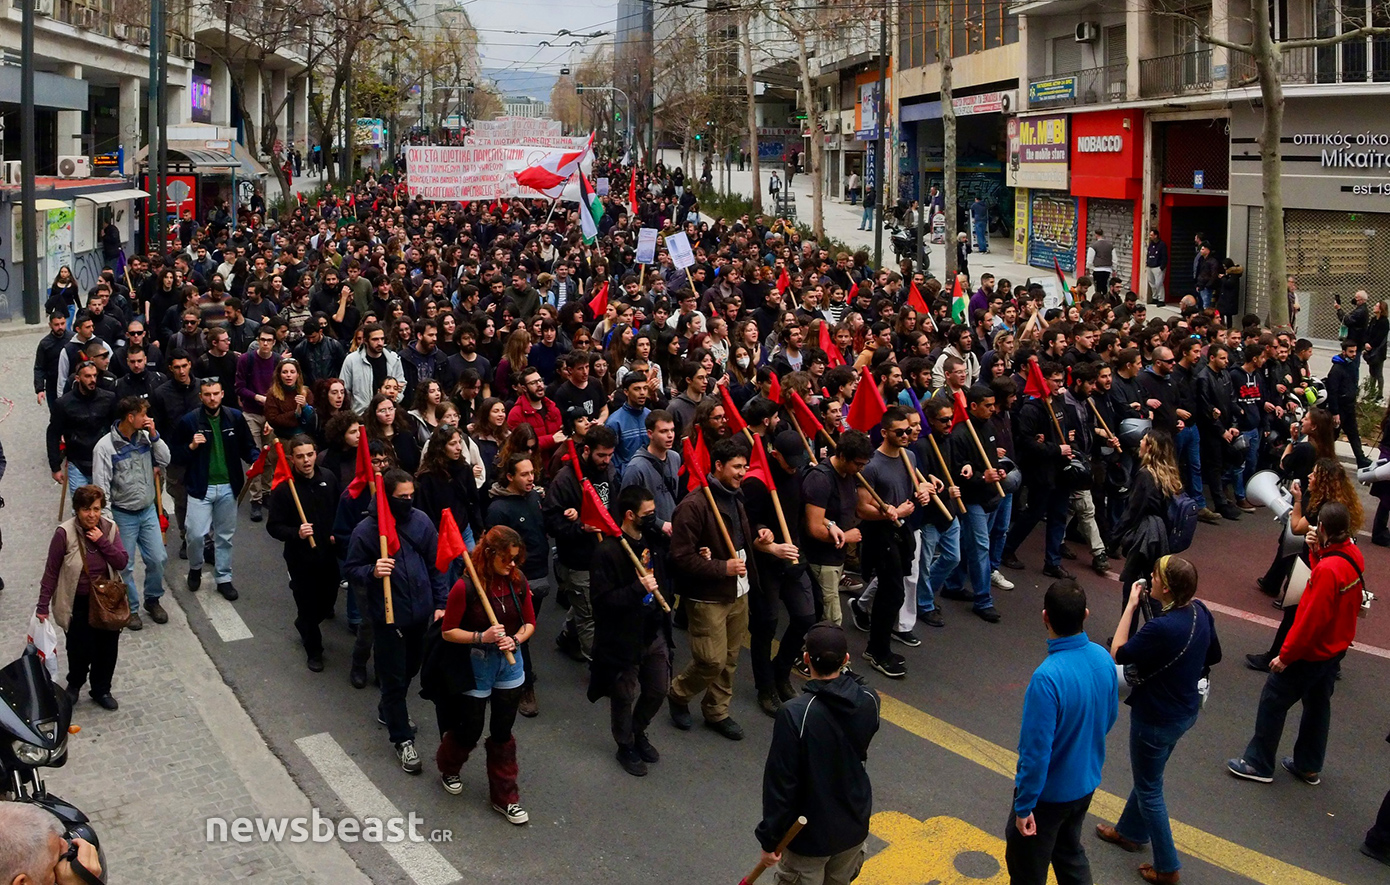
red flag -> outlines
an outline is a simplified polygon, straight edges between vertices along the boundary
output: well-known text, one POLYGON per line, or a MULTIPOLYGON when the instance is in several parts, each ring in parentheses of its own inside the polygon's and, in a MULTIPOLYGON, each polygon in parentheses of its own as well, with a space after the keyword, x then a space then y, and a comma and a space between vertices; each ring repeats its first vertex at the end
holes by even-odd
POLYGON ((827 322, 822 321, 819 330, 819 347, 826 353, 827 363, 831 368, 846 365, 844 355, 834 343, 827 322))
POLYGON ((1031 357, 1027 369, 1025 387, 1023 392, 1025 396, 1036 398, 1048 398, 1051 393, 1050 385, 1042 372, 1036 357, 1031 357))
POLYGON ((1054 267, 1065 303, 1069 306, 1074 302, 1064 274, 1061 268, 1057 257, 1054 253, 1054 267))
POLYGON ((639 206, 637 198, 637 170, 635 166, 633 167, 629 190, 629 198, 631 212, 635 219, 639 212, 639 206))
POLYGON ((867 366, 861 368, 861 377, 848 412, 847 421, 851 428, 867 433, 878 426, 886 409, 884 399, 867 366))
POLYGON ((952 426, 953 428, 960 423, 969 419, 966 398, 964 392, 959 390, 954 392, 954 404, 952 420, 952 426))
POLYGON ((583 525, 599 529, 602 534, 612 537, 618 537, 621 533, 610 512, 600 499, 597 492, 589 480, 584 479, 582 485, 582 501, 580 511, 580 519, 583 525))
POLYGON ((356 200, 354 192, 349 192, 347 199, 347 202, 350 207, 355 207, 356 200))
POLYGON ((756 479, 760 482, 770 491, 775 491, 775 486, 772 476, 765 448, 760 437, 755 437, 749 459, 749 464, 745 479, 756 479))
POLYGON ((706 475, 709 470, 708 456, 703 450, 703 443, 691 437, 686 437, 683 443, 682 454, 682 468, 687 474, 687 490, 692 492, 708 484, 706 475))
POLYGON ((770 384, 770 389, 768 397, 773 403, 780 405, 784 403, 784 398, 779 378, 775 372, 771 375, 770 384))
POLYGON ((269 446, 264 446, 257 458, 247 470, 245 476, 248 480, 259 476, 264 471, 267 454, 269 450, 269 446))
POLYGON ((919 314, 930 314, 930 309, 917 288, 914 280, 910 283, 907 300, 907 304, 911 307, 919 314))
POLYGON ((606 310, 609 302, 609 283, 606 281, 601 284, 593 298, 589 301, 588 306, 592 315, 596 318, 601 318, 606 314, 606 310))
POLYGON ((803 434, 809 439, 815 439, 823 429, 823 425, 798 393, 794 390, 789 392, 789 405, 792 417, 801 429, 803 434))
POLYGON ((296 194, 297 200, 300 206, 305 206, 307 203, 307 199, 302 191, 296 194))
POLYGON ((787 269, 784 265, 775 283, 775 288, 779 295, 785 294, 791 283, 791 280, 787 269))
POLYGON ((355 499, 359 498, 363 492, 372 483, 373 473, 368 442, 365 429, 359 429, 359 443, 356 457, 355 474, 347 489, 350 496, 355 499))
POLYGON ((747 427, 747 423, 735 405, 726 384, 716 384, 725 409, 728 427, 731 433, 737 435, 742 434, 747 427))
POLYGON ((394 517, 391 512, 384 488, 384 483, 381 475, 376 473, 375 482, 376 504, 379 534, 386 538, 388 555, 393 555, 399 551, 401 546, 394 517))
POLYGON ((274 468, 273 477, 271 483, 272 490, 284 481, 292 481, 292 476, 289 461, 284 451, 281 441, 277 439, 274 444, 277 457, 277 462, 274 468))
POLYGON ((569 461, 578 477, 583 477, 581 463, 575 445, 572 438, 566 440, 568 451, 564 459, 569 461))
POLYGON ((460 556, 466 555, 467 551, 466 546, 450 508, 443 508, 441 515, 438 536, 436 559, 435 563, 437 571, 446 572, 453 561, 460 556))

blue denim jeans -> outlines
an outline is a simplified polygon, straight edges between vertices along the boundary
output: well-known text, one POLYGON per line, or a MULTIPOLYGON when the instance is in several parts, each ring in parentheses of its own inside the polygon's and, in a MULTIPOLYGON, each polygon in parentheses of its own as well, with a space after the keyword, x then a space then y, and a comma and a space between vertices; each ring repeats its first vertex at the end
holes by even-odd
POLYGON ((214 541, 215 581, 219 584, 230 583, 232 579, 231 559, 232 555, 232 542, 237 520, 237 508, 236 499, 230 484, 208 485, 205 497, 201 499, 189 495, 187 514, 187 550, 190 571, 201 569, 203 562, 203 540, 211 531, 214 541))
POLYGON ((861 218, 860 229, 872 229, 874 221, 874 206, 865 206, 861 218))
POLYGON ((1004 498, 996 509, 990 530, 990 572, 997 571, 1001 567, 1008 531, 1011 523, 1014 495, 1010 492, 1004 498))
POLYGON ((1195 425, 1190 425, 1179 431, 1175 438, 1176 453, 1185 488, 1200 508, 1205 508, 1207 504, 1203 492, 1203 484, 1201 475, 1200 437, 1198 429, 1195 425))
POLYGON ((92 484, 91 477, 84 473, 75 465, 70 462, 67 466, 67 473, 68 495, 70 499, 77 489, 83 486, 92 484))
POLYGON ((986 254, 989 250, 989 245, 987 227, 987 221, 983 220, 976 220, 972 224, 976 250, 986 254))
POLYGON ((163 573, 168 555, 160 532, 157 512, 153 502, 140 512, 125 511, 115 508, 111 508, 111 516, 118 528, 123 545, 128 554, 127 566, 121 572, 128 591, 128 598, 132 612, 139 612, 141 594, 137 591, 134 579, 135 554, 137 546, 145 567, 144 590, 144 600, 148 602, 161 598, 164 592, 163 573))
POLYGON ((1070 499, 1070 495, 1059 491, 1032 486, 1028 491, 1028 505, 1011 527, 1006 542, 1006 552, 1015 553, 1039 522, 1046 521, 1045 550, 1044 562, 1046 566, 1061 567, 1061 549, 1065 536, 1070 499))
POLYGON ((940 530, 929 524, 923 527, 920 532, 919 568, 916 584, 917 609, 922 612, 935 610, 935 592, 943 587, 961 562, 961 534, 960 519, 952 521, 946 529, 940 530))
POLYGON ((1203 288, 1198 290, 1198 297, 1201 306, 1204 310, 1211 307, 1213 302, 1213 290, 1210 288, 1203 288))
POLYGON ((998 510, 987 512, 979 504, 966 504, 967 512, 955 522, 963 523, 961 544, 963 565, 974 591, 973 608, 979 610, 993 607, 990 578, 990 541, 993 524, 998 514, 998 510))
POLYGON ((1154 870, 1163 873, 1176 872, 1181 866, 1174 843, 1163 791, 1163 781, 1166 765, 1178 740, 1192 727, 1198 717, 1194 715, 1181 721, 1162 725, 1152 724, 1135 715, 1131 716, 1130 747, 1133 787, 1116 828, 1121 836, 1141 844, 1152 842, 1154 870))
POLYGON ((1228 469, 1227 474, 1234 486, 1235 494, 1238 499, 1245 499, 1246 481, 1256 472, 1260 450, 1261 435, 1258 429, 1242 431, 1242 435, 1246 440, 1248 445, 1244 464, 1228 469))

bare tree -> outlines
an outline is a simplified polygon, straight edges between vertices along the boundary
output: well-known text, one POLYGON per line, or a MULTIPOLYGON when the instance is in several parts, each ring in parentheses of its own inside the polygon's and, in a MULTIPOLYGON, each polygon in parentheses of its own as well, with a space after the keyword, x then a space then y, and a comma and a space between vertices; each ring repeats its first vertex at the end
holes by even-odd
MULTIPOLYGON (((1250 24, 1252 39, 1245 44, 1213 36, 1208 23, 1185 13, 1168 11, 1163 14, 1189 22, 1202 42, 1248 56, 1253 62, 1262 100, 1263 119, 1259 141, 1261 160, 1265 248, 1267 257, 1266 278, 1260 282, 1269 305, 1268 322, 1274 326, 1287 325, 1290 321, 1286 293, 1287 265, 1280 143, 1282 137, 1285 102, 1282 84, 1284 56, 1290 52, 1334 46, 1345 42, 1390 34, 1390 27, 1374 26, 1363 20, 1360 25, 1326 37, 1275 39, 1271 25, 1270 10, 1266 0, 1253 0, 1250 4, 1250 24)), ((1384 14, 1385 4, 1383 0, 1374 4, 1378 20, 1384 14)))
MULTIPOLYGON (((950 3, 937 0, 936 7, 937 11, 936 22, 937 57, 940 64, 940 94, 943 130, 943 209, 947 217, 944 263, 946 279, 953 280, 958 270, 954 230, 957 211, 957 130, 952 87, 953 64, 950 40, 950 3)), ((919 197, 919 212, 925 212, 927 207, 922 205, 919 197)))
POLYGON ((740 32, 740 46, 742 53, 745 92, 746 130, 752 180, 752 207, 755 215, 763 212, 761 192, 760 165, 758 142, 758 132, 756 108, 756 86, 754 78, 751 27, 754 9, 751 5, 744 12, 740 32))

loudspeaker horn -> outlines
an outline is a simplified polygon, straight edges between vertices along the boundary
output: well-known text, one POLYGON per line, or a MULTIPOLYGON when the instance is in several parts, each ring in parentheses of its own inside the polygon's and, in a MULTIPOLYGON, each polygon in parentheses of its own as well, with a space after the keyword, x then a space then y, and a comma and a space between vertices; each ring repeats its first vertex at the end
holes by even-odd
POLYGON ((1370 465, 1357 471, 1357 480, 1363 484, 1369 484, 1381 481, 1390 481, 1390 459, 1382 458, 1370 465))
POLYGON ((1246 499, 1255 505, 1269 508, 1276 522, 1283 519, 1292 511, 1292 494, 1281 486, 1278 474, 1273 471, 1267 470, 1255 473, 1246 483, 1246 499))

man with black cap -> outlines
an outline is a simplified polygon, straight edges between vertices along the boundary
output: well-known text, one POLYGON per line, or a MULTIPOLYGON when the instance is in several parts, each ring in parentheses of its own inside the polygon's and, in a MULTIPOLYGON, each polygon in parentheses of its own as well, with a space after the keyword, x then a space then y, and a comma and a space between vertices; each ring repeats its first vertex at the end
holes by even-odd
POLYGON ((812 675, 800 695, 784 704, 777 716, 763 776, 763 817, 755 831, 766 863, 779 865, 777 881, 821 882, 825 885, 846 885, 856 877, 862 866, 872 807, 872 789, 865 765, 869 744, 879 728, 879 696, 845 669, 848 662, 847 639, 841 626, 823 620, 806 633, 804 659, 812 675), (784 851, 777 853, 776 846, 799 816, 808 821, 784 851))

